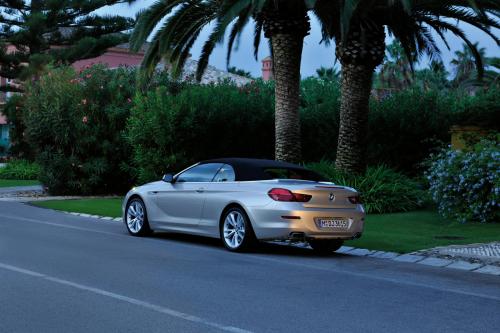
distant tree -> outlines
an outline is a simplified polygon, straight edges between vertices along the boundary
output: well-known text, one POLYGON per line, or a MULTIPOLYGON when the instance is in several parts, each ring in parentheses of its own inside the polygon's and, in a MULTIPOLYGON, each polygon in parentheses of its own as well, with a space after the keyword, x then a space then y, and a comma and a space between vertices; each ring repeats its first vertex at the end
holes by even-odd
POLYGON ((413 64, 409 61, 401 44, 396 39, 392 43, 387 46, 385 59, 379 74, 379 82, 383 88, 389 88, 397 90, 401 90, 409 87, 412 83, 412 72, 413 64))
POLYGON ((228 67, 228 72, 234 74, 251 79, 253 78, 250 72, 246 71, 242 69, 239 69, 233 66, 232 67, 228 67))
POLYGON ((444 64, 441 60, 433 60, 427 68, 422 69, 415 72, 415 79, 414 84, 419 86, 425 90, 436 90, 438 91, 450 88, 450 82, 448 79, 449 74, 444 64))
MULTIPOLYGON (((475 57, 470 48, 465 44, 463 44, 463 49, 455 52, 455 57, 452 59, 451 64, 453 68, 455 76, 454 77, 454 81, 457 86, 466 81, 469 81, 475 77, 477 77, 477 70, 475 64, 475 57)), ((477 50, 480 56, 483 63, 485 63, 485 47, 479 47, 477 42, 473 45, 477 50)))
MULTIPOLYGON (((134 20, 115 15, 96 15, 95 11, 105 6, 128 2, 127 0, 88 0, 84 1, 64 0, 54 1, 34 0, 30 1, 18 0, 0 0, 0 76, 5 78, 23 81, 39 74, 48 63, 61 64, 70 64, 78 60, 95 57, 101 54, 108 48, 129 39, 123 32, 133 27, 134 20)), ((22 88, 11 85, 0 87, 1 91, 18 91, 22 88)))
POLYGON ((340 78, 340 72, 334 67, 328 68, 321 66, 320 68, 316 70, 316 72, 319 78, 325 81, 338 81, 340 78))

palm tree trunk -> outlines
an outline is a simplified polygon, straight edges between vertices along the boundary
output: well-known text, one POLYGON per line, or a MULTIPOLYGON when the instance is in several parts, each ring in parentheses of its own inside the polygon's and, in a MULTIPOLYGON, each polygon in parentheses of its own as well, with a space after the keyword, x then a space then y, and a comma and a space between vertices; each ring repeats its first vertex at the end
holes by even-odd
POLYGON ((300 102, 300 68, 303 45, 303 36, 280 33, 272 35, 271 40, 273 51, 273 59, 275 86, 275 159, 295 163, 301 161, 301 142, 299 110, 300 102))
POLYGON ((366 166, 366 139, 370 96, 374 69, 366 66, 348 65, 342 66, 341 104, 340 109, 340 124, 336 162, 335 164, 337 169, 349 172, 362 173, 366 166))
POLYGON ((336 55, 342 66, 342 78, 340 120, 339 135, 336 162, 336 168, 343 171, 355 173, 363 173, 366 167, 366 149, 367 143, 366 139, 368 120, 369 104, 374 70, 383 61, 385 53, 385 37, 384 26, 376 26, 362 27, 358 25, 352 25, 348 37, 344 40, 337 38, 336 49, 336 55))

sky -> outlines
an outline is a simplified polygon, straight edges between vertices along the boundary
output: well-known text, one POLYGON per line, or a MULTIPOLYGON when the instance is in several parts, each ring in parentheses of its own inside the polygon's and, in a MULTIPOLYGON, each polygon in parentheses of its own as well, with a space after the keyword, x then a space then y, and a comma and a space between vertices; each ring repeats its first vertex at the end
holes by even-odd
MULTIPOLYGON (((305 38, 302 59, 301 73, 303 77, 311 76, 316 74, 316 70, 322 66, 327 67, 335 66, 334 43, 327 47, 321 42, 321 31, 318 23, 313 17, 311 20, 311 34, 305 38)), ((261 64, 260 60, 269 55, 269 49, 266 41, 263 37, 259 53, 259 61, 256 61, 253 55, 253 28, 249 24, 245 29, 241 37, 241 41, 238 49, 233 51, 230 65, 251 72, 253 76, 258 77, 261 75, 261 64)), ((489 37, 476 28, 466 24, 461 24, 460 28, 464 30, 471 41, 475 42, 479 42, 480 46, 486 48, 486 57, 500 57, 500 49, 496 43, 489 37)), ((132 17, 142 8, 146 8, 154 2, 154 0, 140 0, 131 5, 126 4, 122 4, 104 8, 99 11, 100 14, 114 14, 132 17)), ((442 51, 442 59, 447 66, 449 71, 453 70, 448 65, 454 55, 454 51, 462 49, 462 41, 458 38, 450 34, 448 40, 451 50, 448 50, 442 41, 438 38, 436 38, 438 45, 442 51)), ((209 63, 217 68, 222 69, 226 69, 226 59, 227 47, 225 44, 217 47, 211 55, 209 63)), ((210 32, 210 26, 208 29, 204 29, 191 51, 192 56, 196 59, 199 57, 203 44, 210 32)), ((423 58, 420 64, 420 68, 424 66, 428 63, 428 59, 423 58)), ((500 37, 500 30, 494 30, 495 35, 500 37)), ((387 42, 391 41, 387 36, 387 42)))

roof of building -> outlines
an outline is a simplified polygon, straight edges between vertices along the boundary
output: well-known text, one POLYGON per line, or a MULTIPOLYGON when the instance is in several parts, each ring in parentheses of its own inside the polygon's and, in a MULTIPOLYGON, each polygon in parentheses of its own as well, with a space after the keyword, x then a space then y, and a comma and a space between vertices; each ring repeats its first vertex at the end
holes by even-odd
MULTIPOLYGON (((228 71, 217 69, 216 67, 209 65, 206 69, 201 79, 200 83, 204 84, 217 83, 221 81, 229 80, 238 86, 242 86, 247 84, 253 81, 253 80, 236 74, 230 73, 228 71)), ((192 79, 195 77, 198 63, 199 62, 190 58, 187 59, 183 70, 182 79, 192 79)))

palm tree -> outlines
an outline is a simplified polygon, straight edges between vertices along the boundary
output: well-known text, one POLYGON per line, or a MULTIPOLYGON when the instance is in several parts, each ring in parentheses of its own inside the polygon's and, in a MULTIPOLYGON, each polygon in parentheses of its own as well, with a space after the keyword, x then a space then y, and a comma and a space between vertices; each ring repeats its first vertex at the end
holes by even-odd
POLYGON ((448 73, 444 64, 441 60, 432 60, 428 67, 415 72, 415 79, 418 86, 427 91, 429 90, 440 91, 450 88, 450 83, 447 78, 449 73, 448 73))
POLYGON ((366 137, 369 103, 374 69, 383 62, 385 51, 385 31, 400 42, 409 61, 414 64, 424 53, 433 59, 439 57, 440 50, 436 44, 432 31, 448 45, 445 33, 449 32, 462 39, 471 51, 480 77, 483 72, 483 65, 480 53, 464 32, 452 20, 469 24, 481 30, 499 43, 497 37, 490 31, 491 27, 499 28, 497 21, 500 11, 500 3, 496 0, 382 0, 378 1, 364 0, 318 0, 313 11, 321 23, 325 40, 334 39, 336 43, 335 53, 342 66, 341 110, 339 135, 337 151, 336 167, 347 172, 363 172, 366 166, 366 137))
POLYGON ((137 17, 137 23, 131 37, 131 50, 138 50, 159 24, 159 29, 153 34, 151 42, 143 61, 143 67, 149 72, 153 71, 157 63, 163 59, 172 64, 173 74, 177 77, 181 72, 190 50, 204 27, 213 24, 213 30, 204 44, 198 64, 196 78, 200 80, 208 63, 209 57, 216 45, 222 43, 227 29, 231 26, 229 36, 227 62, 229 67, 230 57, 234 44, 239 38, 244 27, 253 19, 255 23, 254 39, 255 57, 257 56, 262 30, 265 37, 269 39, 273 57, 275 88, 275 159, 296 162, 301 160, 299 106, 300 64, 304 37, 309 33, 310 25, 307 13, 309 6, 315 1, 305 0, 159 0, 147 9, 140 12, 137 17))
MULTIPOLYGON (((455 51, 455 57, 451 61, 455 74, 454 80, 457 85, 464 81, 469 80, 474 76, 476 76, 476 68, 473 54, 470 49, 466 44, 463 44, 461 51, 455 51)), ((478 43, 474 43, 474 46, 477 50, 484 64, 485 58, 485 53, 486 51, 484 47, 478 47, 478 43)))
POLYGON ((409 87, 412 83, 412 65, 406 56, 402 47, 399 42, 396 40, 387 46, 387 55, 380 71, 379 76, 380 81, 383 87, 399 90, 402 90, 409 87))
POLYGON ((319 79, 326 81, 338 81, 340 77, 340 74, 336 67, 327 68, 322 66, 316 70, 319 79))

